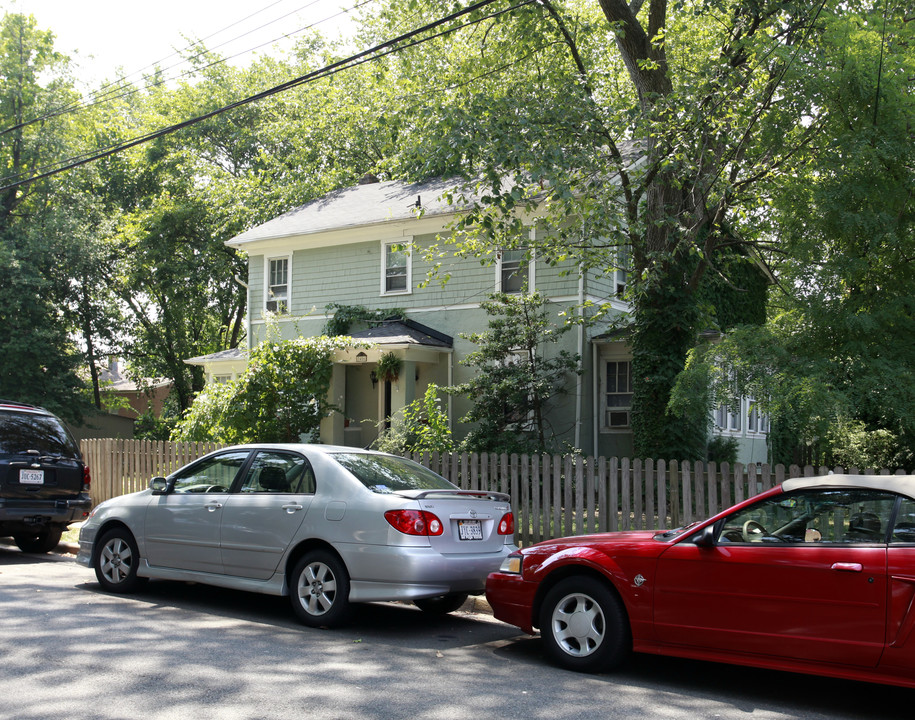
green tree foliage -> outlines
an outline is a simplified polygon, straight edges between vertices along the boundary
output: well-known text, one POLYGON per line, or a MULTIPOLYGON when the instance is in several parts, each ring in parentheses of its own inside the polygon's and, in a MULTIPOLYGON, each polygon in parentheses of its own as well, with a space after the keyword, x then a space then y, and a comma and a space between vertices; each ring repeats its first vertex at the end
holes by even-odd
POLYGON ((337 409, 328 400, 335 351, 353 343, 349 338, 314 337, 277 342, 269 339, 252 349, 246 370, 237 380, 224 384, 212 383, 207 385, 178 423, 172 438, 180 440, 208 440, 230 443, 261 442, 296 442, 316 436, 321 420, 337 409))
MULTIPOLYGON (((747 276, 731 273, 734 249, 764 252, 782 237, 760 234, 761 209, 774 184, 796 173, 801 151, 821 140, 826 109, 811 88, 826 71, 819 47, 834 18, 856 21, 873 3, 844 3, 724 0, 652 0, 587 2, 544 0, 468 27, 439 44, 395 56, 388 79, 408 92, 422 83, 427 110, 416 114, 392 163, 408 174, 461 174, 484 199, 458 226, 466 251, 482 253, 525 236, 516 210, 526 209, 538 224, 537 260, 575 259, 586 267, 612 269, 618 248, 629 247, 634 266, 630 295, 633 311, 633 429, 638 456, 688 457, 701 429, 682 434, 682 422, 667 411, 672 389, 703 329, 733 324, 726 307, 711 307, 702 283, 711 275, 742 293, 747 276)), ((393 0, 379 22, 378 36, 407 22, 442 14, 448 3, 393 0)), ((891 3, 886 19, 897 28, 903 24, 901 5, 891 3)))
POLYGON ((423 398, 414 401, 391 416, 389 428, 384 428, 384 422, 380 423, 380 434, 374 444, 374 448, 382 451, 402 455, 419 452, 434 452, 447 453, 455 449, 447 415, 441 407, 440 388, 433 383, 427 387, 423 398))
MULTIPOLYGON (((76 254, 67 216, 68 202, 61 199, 48 182, 38 182, 0 192, 0 326, 3 330, 0 346, 0 398, 39 403, 71 419, 78 419, 86 402, 83 383, 76 372, 83 357, 70 338, 64 311, 73 298, 68 264, 76 254)), ((67 72, 66 59, 54 51, 52 34, 39 30, 33 17, 10 13, 0 20, 0 162, 5 184, 31 176, 44 166, 56 161, 74 148, 74 137, 66 122, 54 117, 35 123, 28 122, 75 98, 67 72)))
POLYGON ((810 98, 819 109, 817 138, 798 151, 793 174, 762 185, 772 210, 758 219, 762 238, 778 236, 781 253, 772 256, 780 279, 779 290, 771 296, 768 325, 760 329, 742 328, 716 348, 711 363, 722 399, 729 375, 738 388, 757 398, 772 419, 771 448, 774 462, 915 468, 915 297, 910 278, 915 249, 915 107, 910 82, 915 73, 913 24, 902 22, 903 6, 891 3, 874 10, 859 2, 850 13, 825 18, 820 29, 818 74, 792 78, 790 92, 810 98))
POLYGON ((546 356, 563 334, 571 329, 570 325, 556 326, 550 322, 546 298, 536 292, 517 295, 498 293, 480 304, 489 317, 487 331, 460 336, 478 345, 478 349, 466 355, 460 363, 474 369, 474 376, 467 382, 448 388, 450 392, 468 397, 474 405, 461 421, 474 424, 462 443, 462 449, 473 452, 543 452, 556 450, 548 408, 556 404, 565 392, 569 376, 579 371, 580 358, 565 351, 546 356))

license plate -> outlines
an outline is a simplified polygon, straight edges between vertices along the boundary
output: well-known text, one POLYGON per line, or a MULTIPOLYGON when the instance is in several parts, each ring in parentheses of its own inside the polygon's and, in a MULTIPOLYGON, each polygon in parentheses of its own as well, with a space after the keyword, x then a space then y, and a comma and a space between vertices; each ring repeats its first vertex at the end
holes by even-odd
POLYGON ((483 540, 481 520, 458 520, 459 538, 461 540, 483 540))
POLYGON ((33 470, 21 469, 19 479, 20 484, 44 484, 44 470, 33 470))

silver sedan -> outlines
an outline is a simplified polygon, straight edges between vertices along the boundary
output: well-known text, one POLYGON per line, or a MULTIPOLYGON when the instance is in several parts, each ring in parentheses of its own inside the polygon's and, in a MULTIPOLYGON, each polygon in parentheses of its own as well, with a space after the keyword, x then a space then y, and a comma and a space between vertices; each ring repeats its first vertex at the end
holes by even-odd
POLYGON ((482 594, 488 573, 496 570, 513 549, 514 520, 507 494, 461 490, 437 474, 412 461, 392 455, 346 447, 277 444, 236 446, 213 452, 165 478, 153 478, 148 489, 98 504, 81 530, 78 562, 93 569, 101 586, 109 592, 132 592, 149 578, 190 581, 273 595, 288 595, 298 618, 306 625, 330 627, 345 622, 353 602, 407 600, 430 612, 449 612, 459 607, 469 594, 482 594))

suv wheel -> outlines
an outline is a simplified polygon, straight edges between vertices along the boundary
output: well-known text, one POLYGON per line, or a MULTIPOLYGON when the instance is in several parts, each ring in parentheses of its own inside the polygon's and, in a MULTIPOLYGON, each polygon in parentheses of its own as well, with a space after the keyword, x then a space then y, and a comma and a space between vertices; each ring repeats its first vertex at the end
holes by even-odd
POLYGON ((50 526, 44 528, 35 534, 23 535, 15 535, 14 540, 16 544, 23 552, 30 553, 48 553, 57 547, 60 542, 63 530, 60 526, 50 526))

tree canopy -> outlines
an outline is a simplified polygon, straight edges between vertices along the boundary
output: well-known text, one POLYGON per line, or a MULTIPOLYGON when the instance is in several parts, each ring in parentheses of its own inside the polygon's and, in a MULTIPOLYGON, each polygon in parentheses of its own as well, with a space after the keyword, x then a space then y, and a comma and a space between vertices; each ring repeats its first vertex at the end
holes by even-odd
MULTIPOLYGON (((912 446, 912 306, 906 272, 912 260, 913 137, 911 12, 902 1, 670 0, 497 0, 385 55, 227 112, 73 171, 0 191, 0 312, 6 326, 0 392, 76 413, 86 397, 77 367, 111 352, 125 355, 135 376, 172 378, 178 409, 188 407, 203 381, 183 360, 243 343, 246 262, 223 242, 245 228, 373 172, 384 178, 457 177, 485 198, 479 206, 465 207, 460 187, 452 200, 468 212, 454 228, 465 255, 531 243, 517 210, 537 222, 537 262, 573 261, 592 271, 614 273, 622 253, 632 259, 633 430, 637 455, 685 459, 701 454, 702 412, 686 424, 673 390, 703 368, 707 381, 737 375, 771 415, 779 460, 796 453, 777 438, 795 438, 835 456, 839 428, 890 447, 912 446), (709 329, 726 333, 717 353, 704 353, 701 339, 709 329), (760 279, 776 278, 763 317, 760 279)), ((107 93, 100 102, 81 104, 65 59, 29 16, 8 14, 0 27, 0 152, 8 180, 34 177, 42 168, 199 116, 338 60, 347 52, 316 35, 304 36, 291 53, 234 68, 213 53, 193 52, 194 78, 167 82, 158 70, 128 92, 107 93)), ((385 0, 362 15, 357 43, 366 48, 446 15, 456 7, 450 0, 385 0)))

